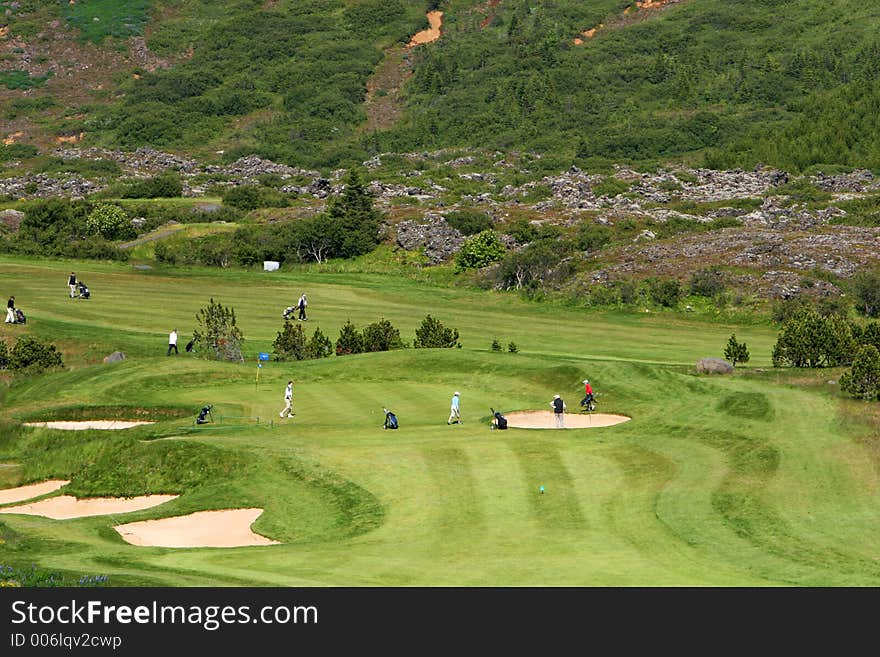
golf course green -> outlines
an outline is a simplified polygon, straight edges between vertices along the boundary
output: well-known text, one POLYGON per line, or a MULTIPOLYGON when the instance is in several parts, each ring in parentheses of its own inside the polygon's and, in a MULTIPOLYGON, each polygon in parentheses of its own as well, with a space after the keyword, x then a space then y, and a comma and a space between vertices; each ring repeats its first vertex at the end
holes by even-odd
POLYGON ((769 324, 736 325, 670 313, 602 312, 524 301, 510 294, 422 283, 400 276, 303 270, 268 272, 170 268, 2 257, 0 263, 2 294, 14 294, 29 323, 0 327, 7 344, 24 332, 54 343, 63 351, 66 369, 17 380, 0 391, 0 489, 48 480, 70 480, 57 494, 85 497, 179 495, 159 506, 129 513, 61 520, 18 514, 0 514, 0 563, 36 566, 74 575, 108 575, 113 586, 878 586, 880 577, 880 470, 868 427, 830 387, 774 373, 769 360, 777 329, 769 324), (257 363, 284 324, 280 313, 306 292, 310 300, 307 336, 318 326, 333 341, 347 319, 359 328, 385 317, 408 343, 427 313, 460 332, 461 349, 408 349, 305 361, 257 363), (263 508, 251 529, 279 544, 228 548, 164 548, 130 545, 113 526, 213 509, 263 508), (490 407, 503 411, 548 410, 555 393, 576 413, 586 377, 597 393, 598 411, 632 418, 616 426, 582 429, 489 431, 490 407), (211 299, 233 308, 244 337, 245 363, 212 362, 184 352, 198 313, 211 299), (750 346, 751 361, 728 376, 697 375, 693 364, 701 357, 718 356, 733 331, 750 346), (60 419, 156 420, 121 431, 64 431, 21 424, 60 419), (71 269, 92 289, 90 300, 69 299, 66 278, 71 269), (279 419, 287 380, 294 379, 294 418, 279 419), (462 425, 446 425, 452 392, 461 391, 462 425), (214 423, 196 427, 194 417, 203 405, 213 404, 214 423), (400 430, 383 431, 383 406, 398 414, 400 430), (165 356, 170 329, 180 331, 180 355, 165 356), (518 353, 491 351, 494 340, 517 343, 518 353), (115 349, 127 355, 120 363, 101 362, 115 349))

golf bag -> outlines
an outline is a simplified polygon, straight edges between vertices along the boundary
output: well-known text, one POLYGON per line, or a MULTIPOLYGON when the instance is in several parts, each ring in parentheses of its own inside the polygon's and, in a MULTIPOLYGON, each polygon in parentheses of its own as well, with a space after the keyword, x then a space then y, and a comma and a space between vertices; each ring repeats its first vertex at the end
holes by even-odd
POLYGON ((387 411, 386 413, 384 426, 382 427, 385 429, 398 429, 398 421, 396 416, 392 411, 387 411))
POLYGON ((298 308, 298 306, 289 306, 284 310, 282 315, 285 320, 291 319, 298 308))
POLYGON ((190 352, 192 352, 194 345, 195 340, 191 339, 186 345, 185 347, 185 351, 189 353, 190 352))
POLYGON ((14 311, 15 319, 14 323, 19 324, 26 324, 26 316, 20 308, 16 308, 14 311))
POLYGON ((90 299, 90 292, 88 287, 80 280, 77 285, 80 298, 86 299, 90 299))
POLYGON ((213 406, 211 405, 206 405, 200 411, 196 420, 196 424, 204 424, 212 421, 213 419, 211 413, 213 406))
POLYGON ((493 428, 500 430, 506 430, 508 426, 507 419, 499 412, 493 410, 495 409, 491 409, 493 417, 495 421, 493 424, 493 428))
POLYGON ((591 392, 590 394, 588 394, 581 400, 580 405, 583 412, 591 412, 596 409, 596 405, 594 400, 594 396, 591 392))

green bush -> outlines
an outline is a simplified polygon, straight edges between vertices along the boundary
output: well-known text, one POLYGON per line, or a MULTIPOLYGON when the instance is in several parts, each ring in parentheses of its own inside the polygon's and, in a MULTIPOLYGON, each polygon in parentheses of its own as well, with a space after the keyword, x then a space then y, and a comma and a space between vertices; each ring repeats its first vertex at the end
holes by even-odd
POLYGON ((518 347, 515 343, 511 341, 508 345, 508 352, 511 353, 517 353, 518 351, 518 347))
POLYGON ((171 170, 167 170, 144 181, 137 182, 132 185, 122 193, 122 198, 170 198, 182 196, 183 186, 179 173, 171 170))
POLYGON ((389 351, 388 350, 404 348, 405 346, 400 336, 399 330, 392 325, 390 321, 383 318, 377 322, 367 325, 363 330, 363 350, 366 352, 389 351))
POLYGON ((717 297, 723 293, 725 289, 724 276, 722 271, 716 267, 711 267, 698 270, 692 274, 689 284, 689 290, 691 294, 711 298, 717 297))
POLYGON ((335 352, 337 356, 362 353, 364 350, 363 335, 355 327, 349 318, 342 327, 335 344, 335 352))
POLYGON ((574 241, 576 248, 582 251, 594 251, 600 249, 611 241, 613 234, 612 230, 608 227, 588 221, 583 221, 578 226, 577 231, 574 241))
POLYGON ((236 323, 235 310, 230 307, 225 307, 211 298, 208 306, 199 310, 195 317, 197 326, 193 333, 194 352, 203 356, 217 360, 238 361, 243 361, 241 346, 244 340, 243 334, 236 323))
POLYGON ((259 208, 274 207, 286 207, 290 204, 288 197, 282 193, 272 188, 255 185, 239 185, 228 189, 222 196, 224 204, 246 212, 259 208))
POLYGON ((880 352, 874 345, 862 345, 853 360, 851 369, 840 377, 839 383, 842 390, 857 398, 865 400, 880 400, 880 352))
POLYGON ((491 351, 496 352, 500 352, 502 351, 502 347, 500 343, 496 337, 492 342, 491 345, 491 351))
POLYGON ((602 181, 592 186, 592 191, 595 196, 606 196, 613 197, 628 191, 632 183, 620 180, 614 177, 605 177, 602 181))
POLYGON ((681 296, 681 287, 679 281, 672 279, 662 279, 648 278, 645 282, 651 301, 659 305, 666 307, 674 307, 678 302, 681 296))
POLYGON ((729 339, 723 353, 724 357, 734 366, 738 363, 745 363, 749 361, 750 355, 746 343, 739 343, 736 339, 735 334, 732 334, 729 339))
POLYGON ((20 160, 35 157, 39 152, 37 148, 31 144, 13 143, 7 145, 0 143, 0 162, 4 162, 14 160, 20 160))
POLYGON ((812 308, 806 308, 785 321, 773 349, 772 360, 775 367, 788 366, 813 368, 817 367, 847 365, 852 362, 852 357, 858 346, 852 327, 845 319, 835 315, 824 317, 812 308))
POLYGON ((0 340, 0 370, 6 370, 9 364, 9 352, 8 347, 5 341, 0 340))
POLYGON ((446 327, 438 320, 434 318, 429 314, 424 319, 421 324, 416 330, 413 345, 414 348, 444 348, 461 347, 458 330, 446 327))
POLYGON ((278 333, 273 343, 275 359, 279 361, 296 360, 303 360, 308 358, 308 353, 307 344, 302 325, 285 320, 282 330, 278 333))
POLYGON ((90 234, 98 234, 108 240, 121 239, 130 239, 136 236, 136 231, 132 226, 125 211, 118 206, 110 204, 100 204, 89 214, 86 220, 86 228, 90 234))
POLYGON ((315 331, 309 340, 306 347, 307 358, 314 359, 329 357, 334 351, 334 346, 330 339, 321 332, 320 328, 316 327, 315 331))
POLYGON ((861 312, 868 317, 876 317, 880 316, 880 272, 876 271, 860 271, 853 278, 851 284, 853 292, 859 303, 858 307, 861 312))
POLYGON ((479 269, 502 259, 505 254, 505 248, 498 235, 494 230, 485 230, 466 239, 456 256, 456 269, 460 271, 468 269, 479 269))
POLYGON ((25 335, 18 338, 8 357, 8 368, 15 370, 40 371, 46 369, 63 367, 62 356, 53 344, 44 343, 33 337, 25 335))
POLYGON ((448 212, 444 217, 448 224, 466 236, 474 235, 493 228, 493 222, 490 216, 484 212, 469 210, 448 212))

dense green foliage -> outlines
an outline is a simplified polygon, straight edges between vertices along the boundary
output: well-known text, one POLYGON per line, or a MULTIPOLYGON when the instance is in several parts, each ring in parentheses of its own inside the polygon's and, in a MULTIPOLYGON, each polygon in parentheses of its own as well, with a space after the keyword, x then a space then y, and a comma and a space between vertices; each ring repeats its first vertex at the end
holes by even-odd
POLYGON ((282 361, 316 359, 330 356, 333 350, 332 344, 317 326, 311 338, 306 338, 302 325, 286 320, 281 330, 277 335, 273 345, 275 360, 282 361))
MULTIPOLYGON (((53 344, 47 343, 29 335, 23 335, 18 337, 6 360, 6 365, 9 369, 21 372, 33 373, 52 368, 60 368, 64 366, 62 355, 53 344)), ((5 353, 0 353, 0 363, 4 360, 5 353)), ((7 350, 4 342, 2 351, 7 350)))
POLYGON ((107 240, 128 239, 136 237, 136 230, 131 226, 127 214, 118 206, 110 204, 100 204, 90 212, 86 220, 86 228, 89 233, 99 235, 107 240))
POLYGON ((195 317, 197 326, 193 333, 193 352, 216 360, 239 361, 243 360, 242 353, 242 345, 244 338, 241 330, 237 325, 234 309, 223 305, 211 298, 208 306, 199 309, 195 317))
POLYGON ((505 248, 498 235, 494 230, 485 230, 466 239, 455 257, 456 268, 460 271, 468 269, 479 269, 500 260, 505 256, 505 248))
POLYGON ((424 319, 419 327, 415 330, 415 339, 413 343, 413 348, 444 348, 461 347, 459 340, 459 333, 457 329, 444 326, 442 322, 428 314, 424 319))
POLYGON ((735 334, 731 334, 723 353, 724 357, 735 367, 737 363, 745 363, 749 361, 750 355, 745 341, 741 343, 737 341, 735 334))
POLYGON ((852 325, 836 313, 825 317, 811 307, 799 311, 784 323, 772 352, 773 366, 814 367, 847 365, 852 362, 853 355, 858 345, 858 337, 854 333, 852 325))
POLYGON ((873 344, 867 344, 860 347, 853 360, 851 369, 840 377, 839 383, 842 390, 855 397, 865 400, 875 400, 880 399, 880 352, 873 344))
POLYGON ((869 317, 875 317, 880 316, 880 272, 874 271, 860 271, 853 277, 852 282, 853 292, 858 301, 858 309, 864 314, 869 317))

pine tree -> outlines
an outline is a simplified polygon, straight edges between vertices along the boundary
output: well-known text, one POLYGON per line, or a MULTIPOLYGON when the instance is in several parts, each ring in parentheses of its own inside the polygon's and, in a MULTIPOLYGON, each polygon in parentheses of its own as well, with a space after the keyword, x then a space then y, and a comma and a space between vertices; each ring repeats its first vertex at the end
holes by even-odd
POLYGON ((726 347, 724 351, 724 356, 734 367, 738 363, 745 363, 749 361, 750 355, 746 343, 738 343, 734 334, 732 334, 729 339, 726 347))

